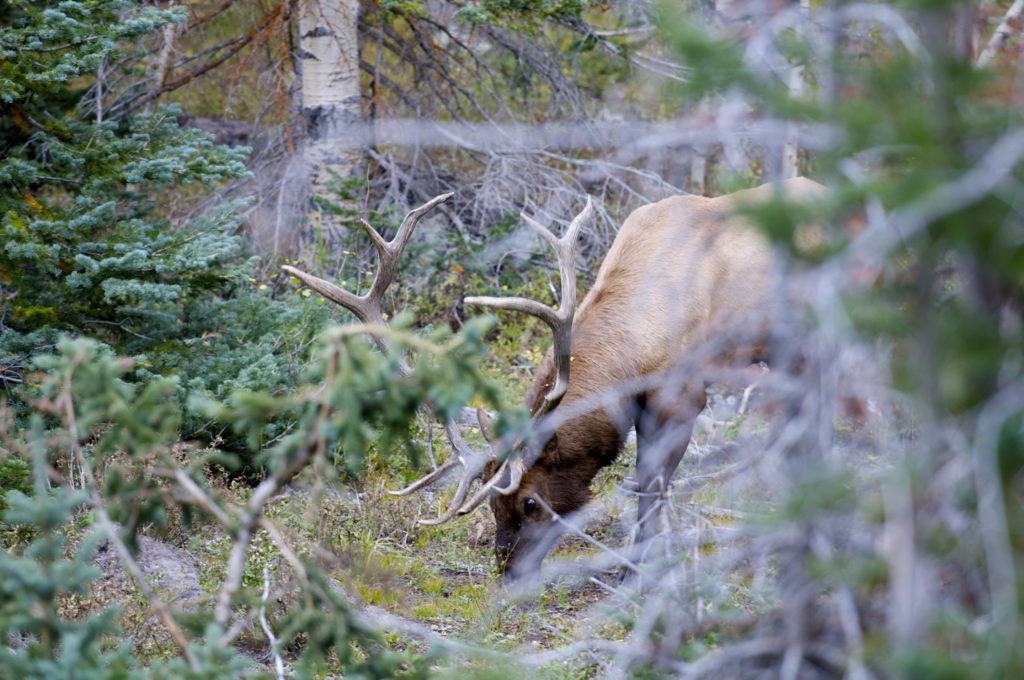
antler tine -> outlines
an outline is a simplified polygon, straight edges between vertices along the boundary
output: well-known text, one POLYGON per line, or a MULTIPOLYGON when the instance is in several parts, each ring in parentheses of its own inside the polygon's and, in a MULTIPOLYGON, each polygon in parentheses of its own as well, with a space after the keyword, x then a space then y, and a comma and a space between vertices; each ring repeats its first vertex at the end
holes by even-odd
POLYGON ((540 415, 549 410, 561 399, 567 389, 571 358, 571 327, 576 305, 576 278, 574 264, 576 239, 583 223, 590 219, 593 213, 592 197, 588 196, 586 206, 572 221, 565 234, 560 238, 528 216, 522 215, 523 219, 549 243, 555 251, 559 265, 561 289, 561 302, 557 310, 537 301, 520 297, 504 298, 500 297, 476 296, 465 298, 465 302, 500 309, 524 312, 541 318, 552 330, 554 336, 553 349, 556 374, 554 384, 545 397, 545 406, 536 415, 540 415))
POLYGON ((459 456, 452 454, 444 463, 428 474, 405 487, 398 490, 385 490, 388 494, 399 497, 408 495, 431 484, 439 478, 450 469, 461 462, 459 456))
MULTIPOLYGON (((416 520, 422 525, 430 526, 444 523, 457 514, 467 494, 471 483, 481 476, 487 459, 473 452, 463 439, 461 433, 455 425, 449 421, 445 427, 454 451, 451 457, 442 467, 446 469, 455 461, 462 464, 464 470, 455 493, 445 512, 436 518, 416 520)), ((420 488, 431 482, 420 480, 413 484, 420 488)), ((428 476, 432 481, 441 475, 432 473, 428 476)))
POLYGON ((388 490, 387 493, 396 496, 405 496, 429 485, 438 479, 451 468, 459 464, 468 469, 482 468, 485 461, 472 450, 465 441, 458 428, 453 421, 446 421, 445 430, 454 453, 440 466, 431 472, 402 489, 398 490, 388 490))
POLYGON ((350 310, 362 323, 384 323, 381 305, 384 292, 393 281, 399 259, 416 225, 422 216, 437 205, 448 200, 454 194, 450 192, 436 197, 409 212, 404 219, 396 234, 390 241, 386 241, 366 220, 361 220, 361 224, 371 239, 378 253, 379 262, 375 276, 369 292, 361 296, 357 295, 323 279, 288 265, 281 266, 283 270, 299 279, 307 286, 326 298, 350 310))
POLYGON ((470 513, 483 501, 489 496, 492 490, 502 495, 508 495, 515 492, 518 488, 526 469, 525 465, 521 458, 510 458, 504 462, 489 480, 480 487, 475 494, 458 509, 458 515, 464 515, 470 513), (510 468, 509 482, 503 487, 498 486, 504 474, 510 468))
POLYGON ((421 217, 437 205, 448 200, 454 193, 450 192, 435 197, 426 203, 410 211, 405 217, 394 237, 389 241, 385 242, 378 232, 365 220, 361 221, 364 228, 370 236, 378 252, 379 258, 378 270, 370 289, 366 296, 367 300, 373 300, 378 313, 380 309, 380 302, 385 291, 391 283, 394 277, 400 257, 408 242, 413 230, 418 223, 421 217))
POLYGON ((476 474, 469 474, 469 470, 460 478, 458 487, 455 495, 445 512, 436 518, 430 519, 417 519, 418 523, 425 526, 435 526, 446 522, 453 518, 459 511, 462 499, 467 495, 470 484, 479 476, 483 463, 481 462, 480 470, 476 470, 476 474))

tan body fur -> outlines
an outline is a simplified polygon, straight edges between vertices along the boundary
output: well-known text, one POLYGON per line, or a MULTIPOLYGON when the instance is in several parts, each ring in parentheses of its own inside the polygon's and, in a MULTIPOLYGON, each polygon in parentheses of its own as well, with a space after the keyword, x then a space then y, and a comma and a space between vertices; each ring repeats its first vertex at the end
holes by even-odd
MULTIPOLYGON (((710 361, 745 362, 758 358, 777 306, 777 266, 770 242, 733 212, 740 206, 768 201, 780 189, 788 200, 820 198, 827 190, 811 180, 798 178, 714 198, 680 195, 637 209, 624 222, 600 269, 595 284, 576 311, 572 333, 572 360, 568 387, 555 412, 578 400, 590 398, 633 378, 671 370, 687 361, 704 364, 710 361)), ((620 451, 627 424, 613 423, 602 407, 564 422, 525 474, 515 494, 491 498, 498 528, 495 548, 500 568, 515 574, 534 570, 555 541, 549 516, 533 498, 563 515, 579 508, 589 499, 589 484, 600 468, 611 463, 620 451)), ((634 396, 621 410, 638 428, 637 478, 641 491, 663 492, 689 441, 693 420, 705 402, 705 382, 699 371, 669 393, 653 391, 634 396), (645 450, 655 432, 671 421, 678 429, 673 449, 644 458, 645 450)), ((526 403, 536 413, 552 381, 552 359, 550 352, 538 369, 526 403)), ((651 519, 652 498, 640 498, 641 540, 650 537, 656 524, 651 519)))

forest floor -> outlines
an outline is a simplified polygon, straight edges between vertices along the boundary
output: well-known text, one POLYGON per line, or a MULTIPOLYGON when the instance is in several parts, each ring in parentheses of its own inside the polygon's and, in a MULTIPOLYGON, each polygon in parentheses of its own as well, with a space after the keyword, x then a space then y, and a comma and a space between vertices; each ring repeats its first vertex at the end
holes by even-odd
MULTIPOLYGON (((433 644, 422 633, 470 647, 522 655, 563 646, 580 639, 622 640, 630 631, 618 613, 631 603, 616 592, 618 571, 575 570, 525 594, 510 591, 497 574, 493 558, 494 522, 486 503, 466 517, 437 526, 421 526, 416 519, 439 515, 452 491, 452 485, 396 499, 385 491, 402 486, 406 475, 378 456, 375 461, 360 479, 347 481, 300 478, 267 507, 267 517, 282 529, 294 551, 321 564, 350 602, 371 621, 383 615, 408 623, 408 628, 384 626, 385 642, 394 649, 424 651, 433 644)), ((636 501, 621 487, 631 473, 636 450, 630 444, 614 464, 602 471, 592 486, 595 493, 585 537, 565 536, 544 564, 582 562, 597 552, 594 542, 618 549, 627 544, 636 501)), ((676 475, 679 481, 729 466, 729 441, 764 428, 757 413, 736 414, 737 395, 716 395, 701 418, 689 452, 676 475)), ((130 581, 119 576, 113 583, 108 573, 87 596, 66 603, 66 611, 97 611, 114 600, 121 606, 122 625, 143 656, 171 656, 175 649, 130 581)), ((231 539, 211 524, 186 526, 172 518, 168 529, 150 534, 181 552, 185 561, 195 560, 200 592, 215 593, 223 581, 231 539)), ((242 583, 256 599, 268 573, 278 616, 287 614, 290 570, 270 536, 261 530, 255 534, 242 583)), ((675 520, 728 524, 730 502, 713 484, 687 496, 675 520)), ((253 621, 238 639, 259 666, 269 661, 267 640, 253 621)), ((245 483, 210 479, 229 504, 243 505, 251 489, 245 483)), ((568 667, 561 663, 543 674, 552 677, 587 677, 595 670, 590 662, 578 660, 568 667)), ((185 605, 184 609, 212 607, 209 594, 185 605)))

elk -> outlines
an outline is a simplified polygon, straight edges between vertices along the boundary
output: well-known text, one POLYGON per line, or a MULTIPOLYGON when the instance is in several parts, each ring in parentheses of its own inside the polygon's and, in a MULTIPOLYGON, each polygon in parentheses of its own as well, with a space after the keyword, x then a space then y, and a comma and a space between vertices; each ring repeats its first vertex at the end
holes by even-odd
MULTIPOLYGON (((688 445, 696 416, 706 403, 707 369, 713 365, 746 363, 763 358, 774 312, 778 309, 775 281, 779 267, 769 241, 737 213, 780 195, 789 200, 812 200, 825 194, 825 187, 802 177, 718 197, 676 196, 637 209, 623 223, 598 272, 594 286, 576 309, 574 245, 581 226, 593 215, 590 199, 560 239, 526 215, 522 218, 551 244, 557 255, 562 295, 557 309, 526 298, 466 297, 465 303, 534 314, 551 326, 554 342, 535 374, 525 402, 541 435, 531 447, 499 464, 497 443, 488 455, 474 453, 451 422, 445 425, 454 452, 443 465, 393 495, 406 495, 428 486, 458 464, 464 468, 455 494, 446 511, 434 519, 420 519, 423 524, 439 524, 489 501, 496 521, 495 555, 499 572, 514 578, 534 573, 560 536, 556 520, 581 508, 590 498, 590 484, 600 469, 616 460, 631 424, 637 431, 636 488, 638 492, 638 528, 634 543, 641 547, 656 533, 659 504, 688 445), (472 482, 483 479, 480 488, 467 499, 472 482)), ((364 222, 382 260, 370 291, 363 298, 292 267, 283 268, 325 297, 344 306, 365 322, 382 322, 381 296, 393 277, 401 251, 420 216, 452 195, 447 193, 410 212, 390 243, 364 222)), ((489 438, 490 421, 479 411, 481 428, 489 438)))

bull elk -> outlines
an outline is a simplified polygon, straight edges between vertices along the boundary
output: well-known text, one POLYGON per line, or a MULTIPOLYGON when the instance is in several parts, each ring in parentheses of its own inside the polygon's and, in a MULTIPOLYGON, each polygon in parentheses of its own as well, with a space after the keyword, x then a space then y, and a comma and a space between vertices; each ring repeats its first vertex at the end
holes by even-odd
MULTIPOLYGON (((471 451, 452 422, 444 426, 455 451, 444 464, 394 495, 407 495, 427 486, 458 465, 464 468, 455 494, 446 511, 435 519, 420 519, 423 524, 437 524, 471 511, 488 498, 496 521, 495 554, 500 572, 516 577, 535 572, 560 535, 555 520, 577 510, 589 500, 590 484, 599 470, 616 460, 631 424, 637 431, 638 545, 642 545, 656 533, 659 502, 688 445, 696 416, 706 403, 706 375, 701 372, 713 362, 748 362, 760 358, 777 304, 774 282, 777 266, 770 243, 736 212, 781 195, 789 201, 819 198, 826 188, 808 179, 798 178, 714 198, 677 196, 637 209, 623 223, 597 274, 595 284, 576 310, 574 246, 580 227, 593 215, 590 200, 560 239, 524 214, 523 219, 553 246, 558 258, 562 294, 558 309, 524 298, 469 297, 464 302, 536 315, 552 328, 555 341, 536 372, 525 403, 541 432, 554 429, 531 449, 498 464, 496 446, 488 456, 471 451), (483 479, 480 488, 469 497, 472 482, 483 479), (654 376, 670 376, 664 380, 644 380, 654 376)), ((368 223, 363 223, 378 251, 381 263, 369 293, 361 297, 292 267, 283 268, 325 297, 349 309, 363 322, 384 322, 379 305, 414 226, 423 214, 452 195, 445 194, 408 213, 392 242, 385 241, 368 223)), ((490 422, 480 411, 481 426, 487 437, 490 422)))

